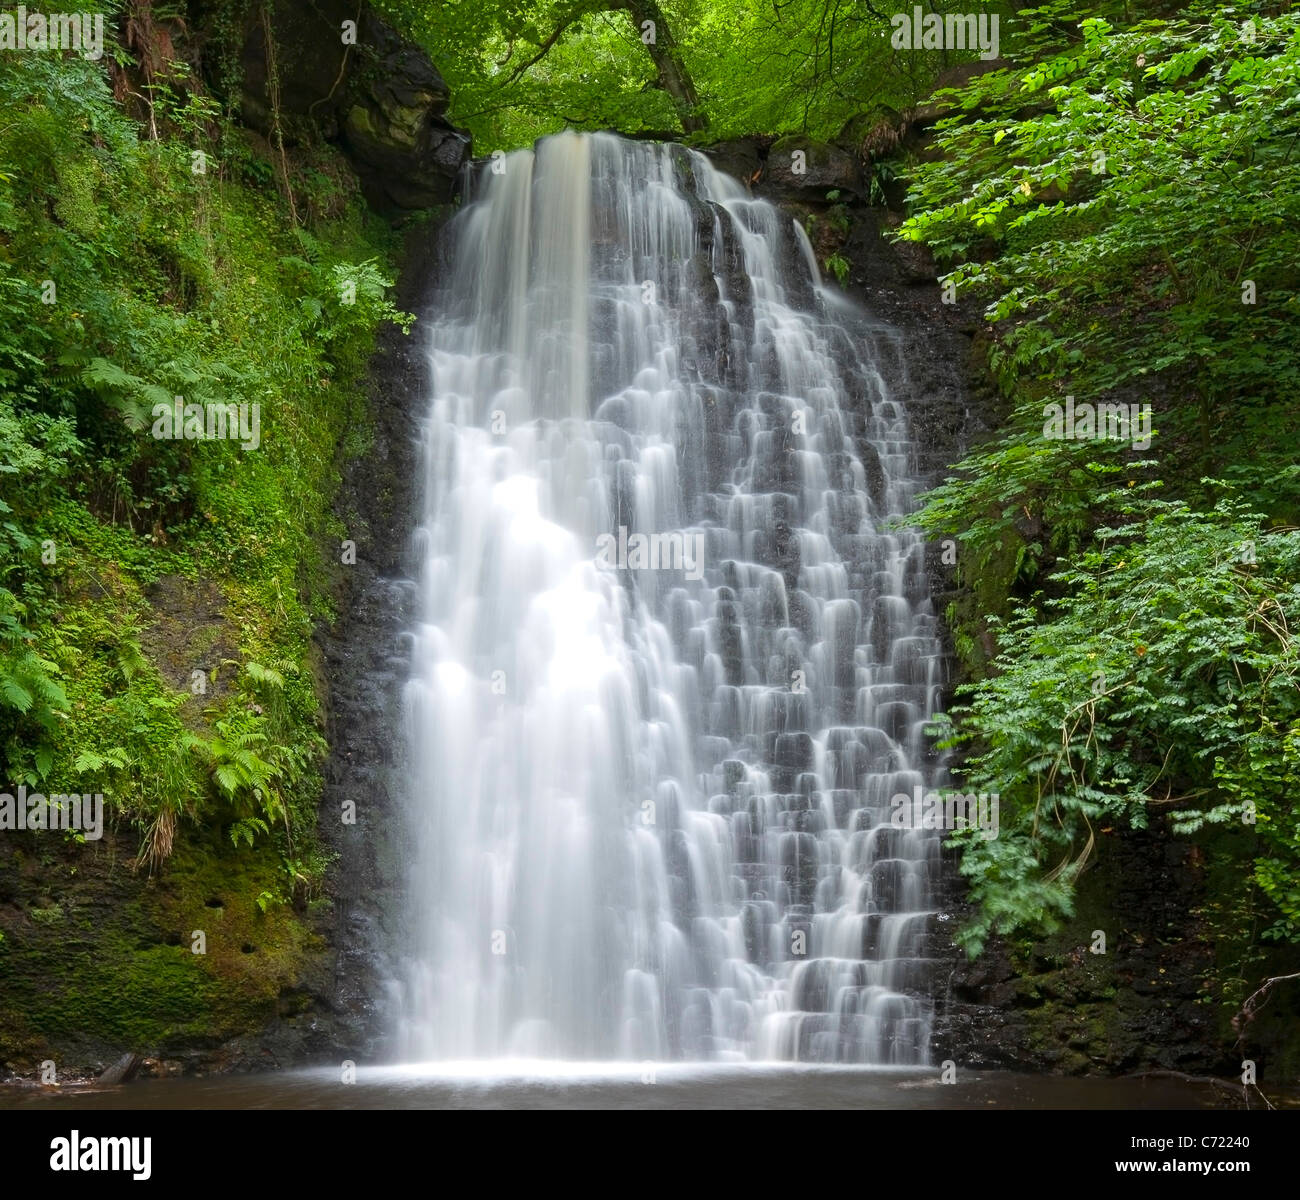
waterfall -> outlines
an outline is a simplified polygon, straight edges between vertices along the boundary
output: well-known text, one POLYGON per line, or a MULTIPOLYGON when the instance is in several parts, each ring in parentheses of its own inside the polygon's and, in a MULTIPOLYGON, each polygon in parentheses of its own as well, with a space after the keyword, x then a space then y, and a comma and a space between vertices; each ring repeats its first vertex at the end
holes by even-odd
POLYGON ((423 417, 419 605, 405 705, 409 768, 409 913, 398 997, 400 1051, 407 1059, 766 1060, 925 1065, 931 1020, 926 947, 939 834, 893 824, 891 797, 936 785, 944 771, 925 728, 940 703, 944 666, 920 537, 904 525, 920 486, 907 415, 880 365, 900 355, 897 336, 821 285, 810 243, 798 224, 684 147, 565 132, 485 167, 446 232, 451 254, 431 316, 431 403, 423 417))

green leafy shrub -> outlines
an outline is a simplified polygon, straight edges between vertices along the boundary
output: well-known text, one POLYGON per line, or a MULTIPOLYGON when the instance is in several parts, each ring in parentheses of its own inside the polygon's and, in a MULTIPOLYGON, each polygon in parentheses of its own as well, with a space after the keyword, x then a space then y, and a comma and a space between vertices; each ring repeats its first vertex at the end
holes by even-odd
POLYGON ((929 245, 960 297, 976 297, 989 323, 989 363, 1007 403, 1001 428, 926 496, 918 520, 931 536, 957 542, 959 594, 947 613, 969 677, 947 736, 964 750, 967 787, 1000 792, 1006 821, 996 842, 966 839, 962 865, 980 909, 964 940, 975 951, 993 934, 1047 927, 1071 913, 1075 886, 1103 833, 1167 818, 1180 835, 1204 837, 1252 812, 1256 821, 1224 848, 1273 909, 1263 936, 1296 941, 1300 870, 1296 809, 1296 524, 1300 522, 1300 473, 1295 468, 1300 345, 1294 334, 1300 290, 1300 103, 1300 16, 1265 5, 1237 11, 1197 2, 1169 16, 1141 19, 1115 4, 1082 15, 1068 2, 1022 11, 1003 39, 1015 62, 940 97, 950 106, 932 154, 910 166, 910 214, 899 235, 929 245), (1064 400, 1151 403, 1156 431, 1151 447, 1044 437, 1044 405, 1064 400))
POLYGON ((993 842, 967 838, 961 865, 981 914, 962 937, 975 950, 991 932, 1010 932, 1025 923, 1048 927, 1072 910, 1072 888, 1104 829, 1145 826, 1153 813, 1172 812, 1178 832, 1191 834, 1207 823, 1253 824, 1259 837, 1254 876, 1280 910, 1272 936, 1294 936, 1300 869, 1300 821, 1295 804, 1300 693, 1300 648, 1293 634, 1300 610, 1300 533, 1262 530, 1259 515, 1228 499, 1203 514, 1180 502, 1155 500, 1135 492, 1104 497, 1122 519, 1051 577, 1061 594, 1036 597, 998 626, 1001 646, 993 676, 960 690, 966 699, 951 738, 973 750, 964 766, 969 788, 1001 794, 1002 831, 993 842))

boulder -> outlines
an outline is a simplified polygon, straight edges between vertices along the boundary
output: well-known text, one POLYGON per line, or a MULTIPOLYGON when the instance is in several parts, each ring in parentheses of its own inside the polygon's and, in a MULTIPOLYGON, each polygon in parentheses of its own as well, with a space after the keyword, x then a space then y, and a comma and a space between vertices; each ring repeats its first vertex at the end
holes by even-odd
POLYGON ((766 197, 779 202, 793 200, 824 201, 828 191, 837 190, 848 196, 863 196, 863 183, 858 163, 852 155, 829 144, 798 135, 791 135, 780 139, 770 147, 758 189, 766 197))
POLYGON ((699 147, 703 154, 708 157, 716 169, 747 185, 757 179, 761 173, 765 148, 760 139, 750 137, 719 142, 699 147))
POLYGON ((136 1075, 144 1061, 143 1056, 134 1052, 126 1052, 109 1067, 98 1076, 98 1082, 102 1084, 118 1084, 128 1082, 136 1075))
POLYGON ((471 136, 442 120, 448 104, 447 85, 424 52, 404 41, 380 19, 368 15, 362 24, 361 63, 353 72, 342 110, 342 142, 358 168, 363 186, 379 208, 422 209, 450 201, 461 166, 471 157, 471 136))
POLYGON ((358 11, 352 0, 319 0, 310 6, 275 0, 270 17, 274 53, 268 57, 265 24, 255 12, 248 21, 242 55, 241 114, 246 124, 269 136, 273 127, 272 78, 277 82, 281 134, 289 145, 317 134, 337 141, 354 164, 369 202, 380 211, 423 209, 450 202, 461 167, 471 156, 471 136, 444 120, 450 97, 444 80, 424 50, 404 40, 386 23, 363 5, 355 44, 344 43, 345 23, 357 21, 358 11))

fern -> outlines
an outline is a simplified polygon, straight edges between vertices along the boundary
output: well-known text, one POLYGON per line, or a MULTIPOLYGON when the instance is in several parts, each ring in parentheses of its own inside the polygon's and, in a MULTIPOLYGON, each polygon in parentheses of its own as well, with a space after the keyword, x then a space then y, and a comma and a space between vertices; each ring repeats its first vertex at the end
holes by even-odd
POLYGON ((6 742, 23 740, 36 778, 44 778, 53 762, 50 738, 68 709, 67 694, 55 677, 58 673, 58 665, 32 650, 33 636, 22 623, 27 609, 9 590, 0 587, 0 753, 15 761, 23 756, 18 744, 7 747, 6 742))
POLYGON ((128 762, 127 752, 119 747, 108 750, 101 754, 88 750, 82 750, 74 761, 74 769, 79 772, 97 773, 107 767, 122 770, 126 769, 128 762))
POLYGON ((262 666, 255 662, 248 662, 245 668, 251 680, 255 683, 277 689, 283 689, 285 681, 283 675, 274 669, 262 666))
POLYGON ((250 848, 254 843, 256 835, 265 836, 270 833, 267 824, 259 818, 253 817, 240 818, 231 824, 230 835, 232 845, 238 848, 242 841, 250 848))
POLYGON ((81 372, 81 381, 106 398, 111 406, 117 411, 129 429, 137 433, 146 427, 152 405, 158 401, 150 398, 161 393, 164 402, 169 403, 172 397, 164 389, 152 388, 143 379, 128 372, 108 359, 96 356, 81 372))

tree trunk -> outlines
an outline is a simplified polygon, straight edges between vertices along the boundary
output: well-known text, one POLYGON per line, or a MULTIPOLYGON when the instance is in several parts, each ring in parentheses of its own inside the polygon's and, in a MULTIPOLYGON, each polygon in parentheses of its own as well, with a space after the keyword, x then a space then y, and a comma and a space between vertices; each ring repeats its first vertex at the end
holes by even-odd
POLYGON ((708 118, 701 108, 695 86, 685 65, 662 10, 656 0, 624 0, 624 6, 631 15, 637 34, 642 38, 658 72, 658 85, 670 96, 684 131, 689 134, 708 129, 708 118), (652 32, 646 29, 647 21, 652 25, 652 32))

